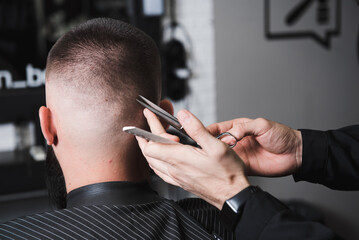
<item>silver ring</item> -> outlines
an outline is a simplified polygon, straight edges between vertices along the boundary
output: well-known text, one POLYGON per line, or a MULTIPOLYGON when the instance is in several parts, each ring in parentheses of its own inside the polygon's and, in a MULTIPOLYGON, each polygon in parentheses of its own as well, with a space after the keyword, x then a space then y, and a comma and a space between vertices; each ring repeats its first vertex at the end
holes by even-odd
POLYGON ((215 138, 220 139, 224 136, 229 136, 235 139, 235 140, 234 144, 228 144, 230 148, 231 148, 235 147, 238 141, 236 137, 232 134, 228 132, 224 132, 220 134, 215 138))

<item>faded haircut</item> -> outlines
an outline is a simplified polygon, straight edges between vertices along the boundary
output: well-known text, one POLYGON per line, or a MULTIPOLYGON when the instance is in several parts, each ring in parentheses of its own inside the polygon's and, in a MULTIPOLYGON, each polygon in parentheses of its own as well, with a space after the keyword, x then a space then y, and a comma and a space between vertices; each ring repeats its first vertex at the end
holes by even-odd
POLYGON ((47 60, 46 74, 47 76, 46 81, 51 84, 51 81, 56 81, 57 79, 48 78, 49 75, 54 74, 66 76, 66 81, 61 80, 64 86, 69 85, 78 91, 82 90, 95 95, 106 95, 109 101, 114 100, 121 100, 126 103, 130 103, 134 102, 136 95, 141 94, 156 102, 159 100, 160 92, 160 63, 158 50, 153 40, 143 32, 135 27, 122 21, 106 18, 96 18, 79 25, 61 37, 52 48, 49 53, 47 60))
MULTIPOLYGON (((56 85, 56 90, 73 91, 77 94, 85 93, 84 97, 93 108, 93 103, 97 102, 102 105, 96 107, 104 107, 98 99, 106 99, 107 103, 119 104, 130 113, 135 111, 135 108, 142 109, 135 99, 139 93, 157 103, 160 96, 160 62, 158 50, 153 40, 143 32, 133 26, 118 20, 103 18, 97 18, 86 22, 76 27, 61 37, 51 49, 47 58, 46 75, 46 85, 56 85)), ((66 188, 63 173, 55 154, 49 145, 46 162, 46 179, 50 200, 59 209, 66 207, 66 188)))

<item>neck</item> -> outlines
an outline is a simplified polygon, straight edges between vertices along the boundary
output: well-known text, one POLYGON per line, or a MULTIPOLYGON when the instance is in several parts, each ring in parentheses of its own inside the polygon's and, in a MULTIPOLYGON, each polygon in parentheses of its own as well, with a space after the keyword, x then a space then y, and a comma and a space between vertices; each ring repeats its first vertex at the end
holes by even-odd
POLYGON ((138 182, 148 180, 149 174, 149 168, 147 163, 136 145, 135 151, 130 151, 134 149, 129 149, 123 154, 103 155, 96 156, 96 155, 89 156, 85 154, 79 154, 69 150, 67 156, 62 156, 59 154, 59 160, 65 179, 67 193, 77 188, 91 184, 115 181, 123 181, 138 182))

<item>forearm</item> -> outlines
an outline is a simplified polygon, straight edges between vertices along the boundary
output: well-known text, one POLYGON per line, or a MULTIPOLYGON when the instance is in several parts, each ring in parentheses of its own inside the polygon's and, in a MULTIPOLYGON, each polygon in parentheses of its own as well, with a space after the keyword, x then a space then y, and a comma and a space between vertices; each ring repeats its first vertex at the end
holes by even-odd
POLYGON ((296 182, 297 181, 303 180, 315 183, 320 183, 334 189, 349 190, 355 190, 359 189, 359 173, 357 169, 359 169, 359 125, 357 125, 335 130, 325 131, 305 130, 301 130, 303 141, 303 151, 302 164, 299 170, 293 175, 296 182))
POLYGON ((298 215, 289 209, 277 199, 265 192, 258 192, 253 194, 251 198, 246 203, 243 208, 242 215, 235 229, 235 233, 236 239, 305 239, 309 236, 313 239, 337 239, 337 236, 327 227, 317 222, 309 221, 298 215))

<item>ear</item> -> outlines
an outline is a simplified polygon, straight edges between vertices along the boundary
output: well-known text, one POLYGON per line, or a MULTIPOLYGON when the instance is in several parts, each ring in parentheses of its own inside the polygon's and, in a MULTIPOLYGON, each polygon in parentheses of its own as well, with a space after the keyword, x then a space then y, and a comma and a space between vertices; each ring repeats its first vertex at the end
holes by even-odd
MULTIPOLYGON (((172 115, 173 115, 174 111, 172 103, 170 101, 166 99, 160 101, 160 107, 172 115)), ((164 128, 167 129, 168 129, 169 125, 165 120, 164 122, 161 118, 161 122, 164 128)))
POLYGON ((40 106, 39 112, 40 124, 42 132, 44 136, 47 141, 47 144, 50 145, 56 144, 57 134, 56 128, 53 122, 51 111, 49 108, 42 106, 41 108, 40 106))

